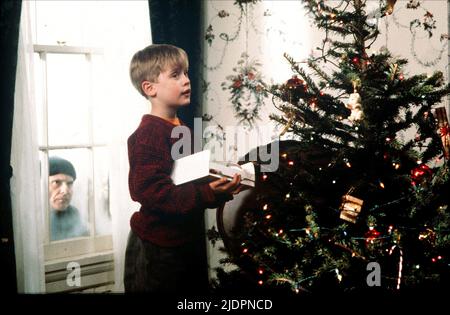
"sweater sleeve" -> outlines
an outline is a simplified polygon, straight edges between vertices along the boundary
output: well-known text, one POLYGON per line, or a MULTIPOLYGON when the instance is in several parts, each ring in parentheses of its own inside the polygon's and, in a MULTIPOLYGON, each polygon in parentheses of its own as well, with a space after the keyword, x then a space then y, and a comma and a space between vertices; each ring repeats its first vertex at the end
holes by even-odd
POLYGON ((212 208, 217 207, 220 203, 230 199, 229 196, 216 196, 208 183, 196 184, 198 183, 186 183, 175 187, 170 176, 173 165, 173 161, 169 156, 167 145, 155 137, 150 141, 135 141, 135 143, 129 143, 130 173, 129 174, 129 187, 131 198, 135 201, 139 202, 147 211, 156 211, 168 214, 186 214, 197 209, 212 208))

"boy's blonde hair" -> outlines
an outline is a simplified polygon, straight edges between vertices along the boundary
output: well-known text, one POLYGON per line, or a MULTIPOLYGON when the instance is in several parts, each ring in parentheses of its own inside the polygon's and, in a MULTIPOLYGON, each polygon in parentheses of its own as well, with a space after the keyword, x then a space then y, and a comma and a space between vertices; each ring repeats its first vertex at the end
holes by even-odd
POLYGON ((167 70, 169 67, 178 66, 184 70, 188 70, 188 58, 186 52, 182 49, 173 45, 163 44, 153 44, 135 53, 130 63, 130 78, 135 88, 145 97, 147 96, 142 89, 141 85, 143 81, 157 82, 158 77, 161 72, 167 70))

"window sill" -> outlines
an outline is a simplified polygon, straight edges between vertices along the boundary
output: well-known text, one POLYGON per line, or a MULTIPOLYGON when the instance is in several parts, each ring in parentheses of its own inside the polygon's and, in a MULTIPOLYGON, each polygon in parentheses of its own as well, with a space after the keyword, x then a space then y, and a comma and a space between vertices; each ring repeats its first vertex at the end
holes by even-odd
POLYGON ((112 236, 110 235, 106 235, 104 236, 98 236, 90 238, 89 237, 53 242, 44 246, 44 254, 47 261, 51 261, 59 259, 63 259, 68 258, 72 260, 77 256, 93 254, 108 251, 113 249, 112 236))
POLYGON ((111 291, 114 283, 114 255, 112 251, 103 252, 69 257, 69 258, 51 260, 45 263, 45 271, 46 293, 65 292, 88 292, 106 292, 111 291), (74 274, 74 270, 67 265, 74 262, 80 265, 79 273, 80 277, 78 284, 75 284, 73 280, 74 274))

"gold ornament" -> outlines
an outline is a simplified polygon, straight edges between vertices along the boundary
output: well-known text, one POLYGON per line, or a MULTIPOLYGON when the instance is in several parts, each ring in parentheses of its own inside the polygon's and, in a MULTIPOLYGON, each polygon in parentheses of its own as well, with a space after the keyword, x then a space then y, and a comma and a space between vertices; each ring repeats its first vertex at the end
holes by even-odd
POLYGON ((428 228, 427 228, 419 234, 419 240, 429 243, 430 245, 434 245, 436 238, 436 234, 432 229, 428 228))
POLYGON ((358 215, 361 211, 363 203, 363 200, 357 198, 347 194, 342 197, 342 203, 340 208, 341 212, 340 214, 340 218, 344 220, 352 223, 356 223, 356 220, 358 215))
POLYGON ((384 15, 391 15, 393 13, 395 5, 397 0, 387 0, 387 2, 384 15))
POLYGON ((398 64, 392 64, 394 65, 390 66, 391 70, 391 74, 390 79, 392 81, 394 80, 398 69, 398 64))
POLYGON ((279 136, 281 137, 282 136, 290 129, 294 122, 295 115, 293 111, 292 110, 289 114, 287 123, 285 125, 279 136))
POLYGON ((442 144, 443 146, 444 156, 447 161, 450 157, 450 130, 445 107, 439 107, 435 109, 435 112, 438 124, 439 130, 439 135, 441 138, 442 144))

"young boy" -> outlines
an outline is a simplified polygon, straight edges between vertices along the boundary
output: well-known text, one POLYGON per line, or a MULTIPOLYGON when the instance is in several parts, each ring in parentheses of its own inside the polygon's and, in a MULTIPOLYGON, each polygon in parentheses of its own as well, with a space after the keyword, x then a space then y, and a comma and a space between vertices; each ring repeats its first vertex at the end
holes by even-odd
POLYGON ((188 58, 184 50, 171 45, 151 45, 135 53, 130 63, 130 76, 134 87, 151 102, 150 114, 144 115, 138 129, 128 138, 128 150, 130 167, 129 178, 129 187, 131 198, 141 204, 140 210, 132 215, 130 222, 131 228, 126 250, 124 282, 126 292, 170 292, 197 293, 206 291, 208 284, 203 233, 204 228, 203 223, 204 208, 215 208, 221 203, 232 198, 232 194, 238 193, 241 189, 239 176, 235 175, 232 181, 222 179, 209 183, 188 183, 175 187, 170 177, 174 162, 171 156, 171 147, 178 139, 171 138, 172 128, 183 124, 177 117, 177 109, 186 106, 190 103, 190 81, 188 77, 188 58))

